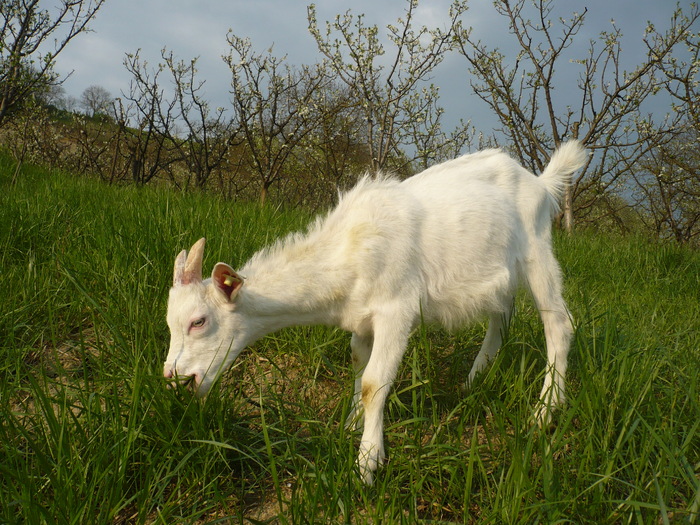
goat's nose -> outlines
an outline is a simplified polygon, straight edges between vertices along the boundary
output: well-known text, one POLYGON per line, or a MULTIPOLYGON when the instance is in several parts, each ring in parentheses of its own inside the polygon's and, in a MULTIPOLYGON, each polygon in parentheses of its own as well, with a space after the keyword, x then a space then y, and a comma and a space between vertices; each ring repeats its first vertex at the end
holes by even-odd
POLYGON ((169 366, 166 366, 164 369, 164 377, 167 379, 172 379, 174 376, 175 375, 174 368, 169 366))

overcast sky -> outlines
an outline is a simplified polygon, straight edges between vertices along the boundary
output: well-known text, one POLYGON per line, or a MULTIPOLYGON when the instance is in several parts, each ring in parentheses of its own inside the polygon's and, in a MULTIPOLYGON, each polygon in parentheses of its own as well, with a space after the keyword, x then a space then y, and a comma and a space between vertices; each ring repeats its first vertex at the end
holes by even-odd
MULTIPOLYGON (((206 80, 206 98, 215 106, 228 106, 230 72, 221 57, 229 52, 226 37, 229 30, 242 37, 249 37, 255 50, 263 51, 274 45, 274 55, 287 55, 291 64, 312 63, 320 60, 316 45, 307 28, 307 0, 108 0, 90 25, 92 32, 79 36, 57 59, 56 70, 63 75, 73 72, 64 85, 67 95, 78 98, 86 87, 96 85, 106 88, 115 98, 128 91, 130 78, 123 65, 124 55, 141 49, 141 56, 154 66, 159 62, 161 49, 166 48, 179 59, 188 60, 197 57, 201 80, 206 80)), ((642 36, 648 20, 661 29, 667 27, 676 3, 672 0, 558 0, 559 15, 567 17, 586 8, 588 12, 583 30, 576 39, 576 48, 570 51, 584 57, 590 39, 611 28, 611 20, 624 31, 625 37, 623 53, 630 68, 643 58, 642 36)), ((443 62, 432 81, 440 88, 441 102, 452 123, 462 119, 485 123, 491 118, 483 103, 470 94, 466 59, 454 53, 443 62)), ((376 24, 383 28, 405 13, 406 1, 400 0, 316 0, 319 25, 350 9, 355 14, 365 13, 366 24, 376 24)), ((490 45, 507 49, 513 45, 505 20, 496 14, 491 0, 471 0, 463 21, 464 25, 473 27, 481 39, 490 45)), ((421 0, 416 21, 430 27, 446 27, 451 0, 421 0)), ((690 1, 684 0, 681 5, 689 5, 690 1)))

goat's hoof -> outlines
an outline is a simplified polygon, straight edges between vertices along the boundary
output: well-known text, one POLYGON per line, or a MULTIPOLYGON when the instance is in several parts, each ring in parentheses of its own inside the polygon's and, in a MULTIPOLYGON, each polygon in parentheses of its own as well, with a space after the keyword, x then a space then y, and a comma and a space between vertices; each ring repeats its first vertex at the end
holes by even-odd
POLYGON ((477 366, 476 364, 472 368, 465 383, 464 383, 462 387, 463 391, 467 391, 471 390, 474 386, 476 382, 485 370, 486 364, 481 365, 477 366))
POLYGON ((534 416, 534 426, 545 432, 552 431, 556 426, 553 421, 553 408, 548 406, 541 406, 537 411, 534 416))
POLYGON ((364 461, 358 457, 358 465, 360 473, 360 477, 366 486, 373 486, 374 476, 374 472, 376 469, 376 463, 369 461, 364 461), (374 465, 371 464, 374 463, 374 465))
POLYGON ((385 455, 382 449, 378 453, 366 452, 365 453, 361 452, 357 460, 360 472, 360 476, 366 485, 371 486, 373 485, 374 478, 374 474, 378 468, 379 465, 385 461, 385 455))
POLYGON ((362 481, 369 487, 373 486, 374 478, 374 474, 371 470, 365 469, 363 470, 361 467, 361 473, 360 473, 362 481))

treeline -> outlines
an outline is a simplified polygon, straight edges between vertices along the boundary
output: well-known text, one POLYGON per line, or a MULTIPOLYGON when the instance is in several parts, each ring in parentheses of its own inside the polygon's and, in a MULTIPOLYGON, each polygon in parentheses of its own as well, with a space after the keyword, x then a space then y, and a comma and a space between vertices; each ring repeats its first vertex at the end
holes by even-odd
MULTIPOLYGON (((17 97, 0 116, 0 135, 20 164, 28 160, 98 177, 110 183, 168 183, 185 191, 196 189, 220 193, 228 198, 269 200, 311 207, 327 206, 364 171, 386 170, 404 177, 435 163, 484 146, 502 145, 531 170, 541 172, 556 145, 572 137, 581 140, 592 152, 590 164, 577 175, 563 206, 562 225, 570 231, 576 223, 625 231, 641 229, 656 237, 697 245, 700 241, 700 118, 698 84, 700 49, 697 6, 676 9, 661 30, 650 23, 637 45, 646 50, 646 58, 634 68, 623 68, 622 32, 613 25, 583 46, 580 37, 587 11, 562 16, 551 0, 532 5, 524 0, 498 0, 493 6, 503 19, 514 48, 513 57, 484 43, 463 21, 469 20, 467 1, 454 0, 444 29, 417 25, 418 1, 406 0, 405 14, 382 35, 380 28, 349 12, 323 24, 317 21, 315 5, 308 6, 308 29, 318 45, 319 61, 309 65, 292 65, 271 50, 259 54, 249 40, 229 32, 226 62, 231 74, 231 105, 214 109, 206 98, 196 60, 181 60, 165 49, 158 65, 148 65, 137 52, 126 55, 124 65, 131 75, 130 89, 114 100, 96 85, 83 95, 84 113, 56 109, 56 79, 35 83, 30 96, 17 97), (431 81, 436 67, 450 54, 462 55, 474 92, 501 122, 497 130, 481 130, 466 121, 446 131, 438 89, 431 81), (659 100, 668 110, 659 114, 659 100)), ((3 63, 5 87, 22 82, 22 69, 32 73, 36 68, 9 53, 8 33, 4 32, 3 63)), ((70 2, 97 10, 101 2, 70 2)), ((9 0, 19 11, 29 3, 9 0)))

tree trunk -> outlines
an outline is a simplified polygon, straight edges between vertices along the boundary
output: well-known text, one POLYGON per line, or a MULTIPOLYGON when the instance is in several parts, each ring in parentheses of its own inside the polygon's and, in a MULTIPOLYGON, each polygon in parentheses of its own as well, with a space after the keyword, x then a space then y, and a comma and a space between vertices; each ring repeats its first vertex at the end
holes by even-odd
POLYGON ((260 195, 260 202, 261 206, 264 206, 266 202, 268 194, 268 186, 265 184, 263 184, 260 195))
POLYGON ((573 201, 572 190, 571 186, 568 186, 565 191, 564 197, 563 210, 563 228, 568 234, 572 234, 574 229, 573 206, 573 201))

